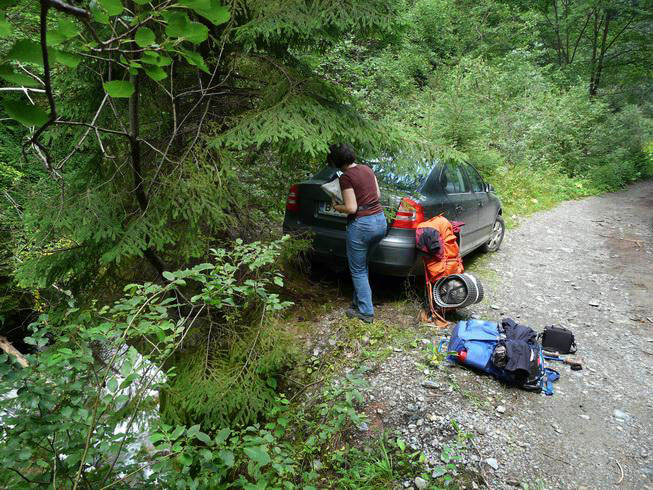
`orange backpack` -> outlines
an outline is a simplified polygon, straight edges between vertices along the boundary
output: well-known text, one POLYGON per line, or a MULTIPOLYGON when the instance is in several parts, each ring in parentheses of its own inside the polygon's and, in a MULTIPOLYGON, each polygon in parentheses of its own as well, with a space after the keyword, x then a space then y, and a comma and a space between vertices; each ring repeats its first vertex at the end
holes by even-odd
POLYGON ((435 254, 423 257, 425 268, 425 273, 430 283, 432 284, 442 277, 452 274, 458 274, 464 271, 463 264, 459 252, 458 237, 455 235, 460 233, 460 229, 464 224, 460 222, 451 222, 441 215, 419 224, 416 231, 416 240, 418 244, 418 248, 423 249, 419 242, 425 243, 427 235, 435 236, 432 230, 437 232, 439 244, 439 249, 435 254))

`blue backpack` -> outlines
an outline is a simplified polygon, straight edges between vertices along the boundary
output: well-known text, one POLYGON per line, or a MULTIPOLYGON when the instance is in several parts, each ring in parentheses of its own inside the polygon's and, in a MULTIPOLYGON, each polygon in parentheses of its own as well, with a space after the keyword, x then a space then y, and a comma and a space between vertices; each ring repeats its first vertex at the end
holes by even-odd
POLYGON ((513 371, 497 366, 493 361, 493 354, 497 345, 505 339, 497 323, 480 320, 459 321, 454 328, 447 344, 441 342, 440 351, 446 349, 449 354, 448 359, 454 362, 491 375, 500 381, 517 386, 525 390, 539 392, 544 391, 548 396, 553 394, 553 382, 559 378, 559 373, 545 366, 541 345, 535 341, 528 341, 527 345, 530 350, 530 359, 528 371, 522 369, 513 371))

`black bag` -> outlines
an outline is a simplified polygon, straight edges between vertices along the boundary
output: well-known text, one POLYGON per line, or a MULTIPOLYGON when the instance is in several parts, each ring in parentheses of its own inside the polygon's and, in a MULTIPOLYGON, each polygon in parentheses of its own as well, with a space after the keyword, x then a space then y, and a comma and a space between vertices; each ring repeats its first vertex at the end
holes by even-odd
POLYGON ((553 326, 545 326, 544 331, 539 336, 541 339, 541 343, 544 350, 561 354, 571 354, 575 353, 577 349, 573 333, 569 330, 563 327, 553 326))

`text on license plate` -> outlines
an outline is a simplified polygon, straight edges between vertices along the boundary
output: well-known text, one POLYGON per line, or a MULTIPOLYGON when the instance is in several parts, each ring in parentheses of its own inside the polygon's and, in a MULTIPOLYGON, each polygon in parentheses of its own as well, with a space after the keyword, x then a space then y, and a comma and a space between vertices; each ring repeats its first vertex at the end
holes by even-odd
POLYGON ((330 202, 320 202, 319 207, 319 213, 322 214, 333 216, 342 217, 346 217, 347 215, 338 211, 334 210, 330 202))

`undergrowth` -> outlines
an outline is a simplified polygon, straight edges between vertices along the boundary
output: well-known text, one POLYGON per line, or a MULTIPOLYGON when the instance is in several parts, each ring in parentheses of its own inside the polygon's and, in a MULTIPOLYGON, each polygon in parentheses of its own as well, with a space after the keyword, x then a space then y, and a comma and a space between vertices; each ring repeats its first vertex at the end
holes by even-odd
POLYGON ((503 167, 498 168, 487 178, 493 184, 502 202, 504 218, 508 227, 515 227, 517 218, 521 216, 526 216, 534 212, 548 209, 563 201, 585 197, 599 193, 601 190, 586 179, 568 177, 555 168, 541 170, 524 168, 515 166, 511 168, 503 167))

